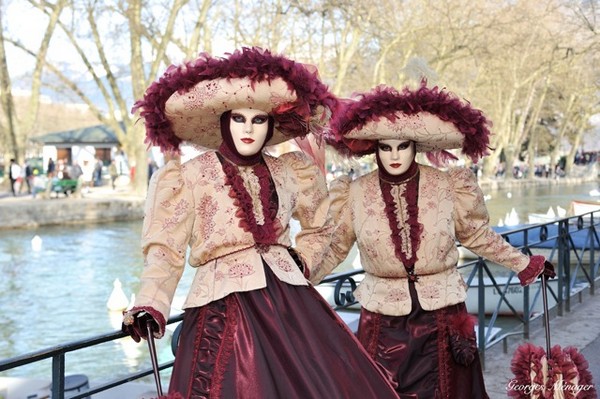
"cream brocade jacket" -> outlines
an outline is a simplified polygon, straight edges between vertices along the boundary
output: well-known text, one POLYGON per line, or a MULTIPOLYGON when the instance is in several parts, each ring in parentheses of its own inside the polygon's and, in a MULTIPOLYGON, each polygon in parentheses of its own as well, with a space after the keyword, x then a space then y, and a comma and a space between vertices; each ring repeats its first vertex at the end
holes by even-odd
MULTIPOLYGON (((455 242, 455 238, 473 252, 519 273, 529 265, 529 257, 510 245, 489 226, 489 217, 481 190, 473 173, 467 168, 453 168, 446 172, 419 164, 420 174, 418 190, 418 221, 424 226, 414 270, 418 277, 415 287, 420 302, 424 310, 434 310, 466 301, 466 285, 457 268, 459 254, 455 242)), ((411 308, 407 274, 401 262, 396 256, 380 187, 378 171, 376 170, 351 182, 346 176, 332 182, 330 192, 332 217, 335 222, 331 248, 317 269, 311 271, 311 281, 316 284, 346 257, 355 241, 359 250, 361 263, 366 275, 354 293, 361 306, 370 311, 391 316, 409 315, 411 308)), ((396 202, 396 209, 406 209, 405 201, 400 195, 405 188, 404 184, 393 185, 392 194, 396 202)), ((406 220, 404 216, 398 215, 398 220, 406 220)))
MULTIPOLYGON (((147 197, 142 236, 142 247, 145 261, 141 279, 141 286, 136 297, 135 307, 153 307, 168 319, 174 293, 184 270, 187 246, 190 247, 189 264, 197 269, 183 308, 199 307, 234 292, 255 290, 266 287, 263 259, 280 280, 293 285, 309 285, 307 280, 287 250, 290 245, 289 222, 292 216, 299 221, 302 229, 296 236, 296 250, 309 268, 321 260, 329 244, 332 226, 326 221, 329 202, 325 179, 315 165, 299 152, 288 153, 276 158, 264 154, 265 162, 270 172, 278 198, 277 220, 282 227, 276 245, 270 245, 266 251, 256 248, 252 233, 243 230, 239 225, 240 220, 236 215, 238 208, 230 194, 230 186, 225 184, 225 175, 215 152, 211 150, 183 164, 172 160, 152 176, 147 197)), ((257 190, 258 182, 246 168, 238 167, 250 194, 257 190)), ((253 201, 255 216, 261 214, 260 201, 253 201)))

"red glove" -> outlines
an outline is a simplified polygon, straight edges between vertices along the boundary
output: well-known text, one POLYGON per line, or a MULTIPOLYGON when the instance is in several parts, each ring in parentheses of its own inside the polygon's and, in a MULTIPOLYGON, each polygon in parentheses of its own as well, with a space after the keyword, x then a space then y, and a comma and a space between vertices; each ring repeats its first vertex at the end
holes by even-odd
POLYGON ((130 335, 135 342, 140 342, 141 339, 147 339, 148 332, 147 327, 148 320, 152 323, 152 331, 155 338, 160 338, 163 336, 166 325, 163 316, 153 308, 149 307, 135 307, 129 311, 124 312, 122 327, 122 331, 127 334, 130 335))
POLYGON ((530 257, 530 263, 525 269, 518 273, 518 277, 522 286, 526 286, 532 283, 539 277, 543 276, 547 279, 556 277, 554 266, 550 262, 546 260, 544 256, 538 255, 534 255, 530 257))

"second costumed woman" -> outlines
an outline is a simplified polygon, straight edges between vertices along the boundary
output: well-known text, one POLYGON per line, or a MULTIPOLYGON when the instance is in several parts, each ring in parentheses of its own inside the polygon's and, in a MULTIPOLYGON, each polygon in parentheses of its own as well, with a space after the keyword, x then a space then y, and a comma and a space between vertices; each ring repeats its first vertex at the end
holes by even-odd
POLYGON ((378 169, 353 181, 346 177, 333 182, 330 189, 331 211, 336 224, 331 249, 318 269, 312 270, 311 279, 316 284, 344 258, 356 241, 365 275, 355 294, 362 307, 358 333, 359 339, 372 357, 386 368, 397 384, 397 391, 402 398, 437 398, 458 399, 487 398, 477 351, 473 323, 465 308, 466 286, 457 268, 458 254, 455 239, 472 251, 516 272, 522 285, 531 284, 548 265, 543 256, 528 256, 511 246, 489 226, 489 218, 481 191, 472 172, 466 168, 451 168, 446 171, 417 163, 414 156, 419 152, 426 152, 435 165, 454 157, 445 150, 461 148, 463 154, 476 161, 486 153, 489 140, 488 122, 482 113, 447 92, 423 84, 418 89, 398 91, 390 87, 379 87, 350 101, 344 111, 336 113, 332 121, 332 144, 341 154, 353 156, 376 154, 378 169))

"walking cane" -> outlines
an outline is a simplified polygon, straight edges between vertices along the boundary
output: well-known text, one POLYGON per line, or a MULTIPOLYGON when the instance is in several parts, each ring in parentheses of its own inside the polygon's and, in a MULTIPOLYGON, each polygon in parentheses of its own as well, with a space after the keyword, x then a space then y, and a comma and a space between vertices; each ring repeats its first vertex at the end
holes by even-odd
POLYGON ((158 365, 156 349, 154 339, 152 328, 153 322, 152 320, 148 320, 146 324, 147 330, 147 339, 153 370, 157 391, 159 398, 163 395, 159 371, 159 365, 158 365))
POLYGON ((541 279, 542 291, 542 296, 543 308, 544 312, 543 314, 545 327, 546 347, 546 351, 547 359, 550 359, 551 355, 550 329, 549 322, 550 322, 549 313, 548 299, 547 288, 547 281, 546 276, 542 275, 541 279))

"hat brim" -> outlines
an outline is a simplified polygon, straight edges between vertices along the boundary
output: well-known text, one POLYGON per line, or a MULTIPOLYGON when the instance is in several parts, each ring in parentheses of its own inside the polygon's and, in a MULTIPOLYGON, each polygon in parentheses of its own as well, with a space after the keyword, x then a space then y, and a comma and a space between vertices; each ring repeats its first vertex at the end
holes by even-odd
POLYGON ((219 119, 223 112, 238 108, 257 108, 269 113, 274 118, 274 133, 268 145, 275 144, 312 133, 318 137, 323 135, 330 116, 337 107, 337 99, 320 80, 315 68, 256 47, 237 50, 223 58, 216 58, 204 53, 197 60, 170 66, 161 78, 149 86, 143 98, 135 103, 132 112, 139 111, 146 128, 146 142, 168 152, 179 152, 179 145, 184 141, 203 147, 216 148, 221 141, 219 119))
POLYGON ((456 127, 453 123, 444 121, 431 113, 423 112, 417 114, 409 115, 401 113, 395 114, 393 118, 383 117, 378 120, 369 122, 360 129, 355 129, 351 131, 344 136, 346 140, 384 140, 388 139, 409 140, 415 142, 415 148, 417 152, 433 152, 437 151, 461 148, 464 141, 464 136, 456 127))
MULTIPOLYGON (((199 82, 190 89, 184 92, 176 92, 168 99, 165 105, 165 114, 170 121, 174 134, 182 140, 204 147, 214 149, 218 148, 222 142, 220 127, 220 117, 224 112, 243 108, 256 109, 270 114, 274 111, 295 102, 297 98, 295 92, 289 89, 287 83, 281 78, 256 82, 247 77, 242 78, 225 78, 199 82)), ((274 145, 291 139, 278 128, 277 122, 274 127, 274 134, 266 145, 274 145)))
POLYGON ((456 96, 437 87, 427 88, 425 80, 417 90, 406 88, 401 92, 391 87, 379 86, 369 92, 358 95, 355 101, 349 100, 343 102, 344 109, 336 114, 331 121, 331 133, 326 138, 327 142, 343 155, 355 155, 360 156, 374 153, 377 147, 375 141, 385 139, 402 139, 414 141, 416 145, 416 151, 431 154, 440 154, 441 158, 447 158, 447 150, 458 149, 475 162, 487 153, 490 133, 488 127, 490 123, 481 111, 462 101, 456 96))

